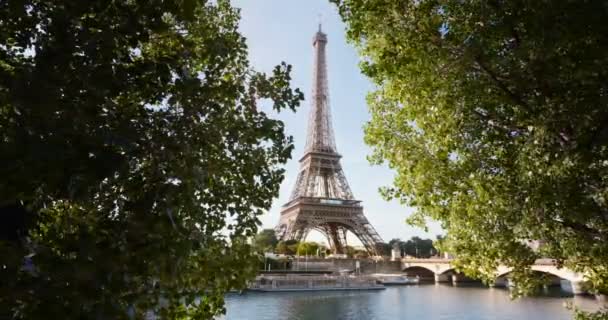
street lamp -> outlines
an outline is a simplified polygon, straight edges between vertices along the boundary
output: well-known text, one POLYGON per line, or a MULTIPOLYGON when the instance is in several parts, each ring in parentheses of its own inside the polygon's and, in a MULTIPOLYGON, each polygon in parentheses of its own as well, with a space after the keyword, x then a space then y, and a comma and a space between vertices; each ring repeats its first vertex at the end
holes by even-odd
POLYGON ((307 272, 307 265, 308 253, 307 249, 308 251, 308 246, 306 246, 305 253, 305 269, 307 272))

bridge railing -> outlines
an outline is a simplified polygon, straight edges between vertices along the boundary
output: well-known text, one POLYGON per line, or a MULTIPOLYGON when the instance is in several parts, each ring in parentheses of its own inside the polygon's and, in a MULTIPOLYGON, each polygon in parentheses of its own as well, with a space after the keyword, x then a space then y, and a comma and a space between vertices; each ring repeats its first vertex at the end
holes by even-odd
MULTIPOLYGON (((454 259, 436 258, 402 258, 401 261, 407 263, 434 263, 447 264, 451 263, 454 259)), ((553 266, 557 264, 555 260, 556 259, 544 258, 540 258, 542 259, 537 259, 534 264, 536 265, 540 265, 553 266)))
POLYGON ((400 260, 404 262, 415 263, 450 263, 453 259, 433 258, 403 258, 400 260))

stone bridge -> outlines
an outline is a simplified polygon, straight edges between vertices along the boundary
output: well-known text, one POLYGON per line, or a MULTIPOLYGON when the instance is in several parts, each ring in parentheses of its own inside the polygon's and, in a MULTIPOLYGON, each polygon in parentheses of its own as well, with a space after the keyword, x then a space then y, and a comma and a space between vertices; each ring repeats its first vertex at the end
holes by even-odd
MULTIPOLYGON (((476 281, 467 277, 462 274, 457 272, 451 264, 451 259, 415 259, 405 258, 401 260, 401 270, 410 274, 419 276, 421 280, 440 282, 447 282, 458 283, 476 281)), ((542 274, 548 275, 552 285, 560 285, 564 279, 570 283, 572 293, 577 294, 582 294, 586 293, 584 289, 585 285, 583 275, 566 268, 558 268, 552 259, 538 259, 532 267, 532 270, 542 274)), ((495 286, 506 286, 510 284, 509 275, 512 269, 502 265, 497 268, 495 286)))

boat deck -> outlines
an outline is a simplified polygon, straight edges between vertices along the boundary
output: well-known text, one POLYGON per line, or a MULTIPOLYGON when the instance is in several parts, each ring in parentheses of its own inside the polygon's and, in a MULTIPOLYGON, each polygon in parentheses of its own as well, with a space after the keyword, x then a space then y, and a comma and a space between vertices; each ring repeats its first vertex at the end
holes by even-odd
POLYGON ((346 276, 326 275, 322 276, 316 275, 291 274, 287 275, 259 275, 250 285, 248 290, 253 291, 275 292, 312 291, 340 291, 381 290, 386 288, 382 285, 377 283, 376 278, 367 276, 346 276))

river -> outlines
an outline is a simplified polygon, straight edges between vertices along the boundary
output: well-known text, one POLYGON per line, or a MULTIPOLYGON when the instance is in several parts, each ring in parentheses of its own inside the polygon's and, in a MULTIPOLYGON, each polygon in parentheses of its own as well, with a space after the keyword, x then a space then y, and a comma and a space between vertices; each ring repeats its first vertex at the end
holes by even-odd
POLYGON ((565 307, 566 302, 573 302, 582 309, 591 310, 597 309, 600 304, 592 297, 568 297, 566 293, 556 289, 552 289, 541 296, 510 300, 508 289, 488 288, 479 286, 465 287, 454 287, 450 285, 429 285, 387 287, 384 291, 366 291, 284 292, 248 292, 242 295, 232 294, 226 297, 227 314, 221 319, 232 320, 335 320, 340 319, 349 320, 398 319, 421 320, 435 319, 448 320, 538 320, 542 319, 561 320, 572 320, 572 312, 565 307))

